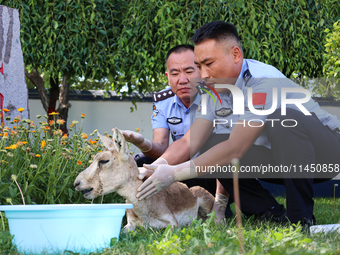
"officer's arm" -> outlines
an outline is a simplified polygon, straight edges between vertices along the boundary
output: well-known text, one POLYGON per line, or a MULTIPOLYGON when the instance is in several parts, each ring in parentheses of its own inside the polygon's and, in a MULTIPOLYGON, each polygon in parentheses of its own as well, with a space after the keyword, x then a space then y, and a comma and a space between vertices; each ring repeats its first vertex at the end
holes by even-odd
POLYGON ((169 137, 170 133, 169 129, 163 128, 155 128, 153 131, 153 135, 152 146, 150 151, 144 152, 144 155, 151 158, 156 159, 162 155, 168 147, 169 145, 169 137))
MULTIPOLYGON (((238 121, 233 128, 230 135, 229 139, 216 145, 198 157, 193 160, 198 170, 198 166, 217 166, 215 165, 224 166, 230 164, 232 159, 236 158, 241 159, 255 141, 260 135, 264 131, 265 127, 262 123, 254 122, 249 122, 250 126, 246 120, 244 127, 243 125, 243 121, 238 121)), ((206 174, 198 171, 198 175, 206 174)))
POLYGON ((169 147, 161 157, 165 159, 171 165, 178 164, 188 160, 195 155, 198 151, 205 143, 211 134, 214 128, 213 123, 207 120, 198 118, 194 122, 184 136, 171 144, 169 147))

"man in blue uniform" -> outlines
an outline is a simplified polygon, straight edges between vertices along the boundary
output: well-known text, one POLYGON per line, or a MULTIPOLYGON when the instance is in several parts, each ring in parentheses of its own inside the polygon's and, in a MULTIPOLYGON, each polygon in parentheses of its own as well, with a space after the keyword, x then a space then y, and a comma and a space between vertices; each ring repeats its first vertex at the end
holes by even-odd
MULTIPOLYGON (((194 46, 185 44, 176 46, 169 50, 166 57, 167 70, 166 74, 170 88, 157 93, 153 94, 153 112, 151 117, 153 130, 153 141, 147 140, 142 134, 127 130, 122 131, 127 141, 132 143, 143 152, 134 156, 138 167, 142 167, 145 163, 149 164, 166 163, 165 158, 159 158, 169 146, 169 135, 170 133, 174 142, 183 137, 193 122, 199 106, 201 97, 197 92, 196 86, 191 86, 190 80, 200 78, 199 73, 194 61, 194 46)), ((218 210, 216 206, 221 205, 221 209, 226 207, 228 199, 225 192, 221 187, 216 191, 216 179, 189 179, 191 180, 182 181, 190 187, 198 185, 203 187, 212 194, 215 194, 215 204, 216 214, 219 220, 224 218, 224 210, 218 210)), ((221 130, 218 132, 231 133, 231 128, 221 130)), ((226 212, 228 217, 232 215, 229 207, 226 212)), ((191 158, 195 155, 191 155, 191 158)))
MULTIPOLYGON (((313 194, 312 183, 325 181, 338 173, 340 162, 340 137, 338 128, 340 121, 334 116, 322 110, 316 102, 304 95, 298 85, 294 84, 275 68, 260 62, 243 58, 243 53, 239 37, 234 25, 220 21, 214 21, 203 26, 196 31, 192 39, 195 44, 195 62, 199 70, 201 78, 206 79, 228 78, 233 103, 231 110, 235 112, 241 113, 238 121, 234 126, 228 140, 219 143, 195 159, 178 165, 152 165, 147 167, 156 171, 142 184, 137 195, 139 199, 147 198, 168 186, 174 181, 183 180, 205 174, 200 169, 210 166, 227 166, 234 158, 241 159, 241 166, 263 165, 276 166, 282 166, 272 181, 283 184, 286 188, 287 216, 292 223, 301 222, 308 226, 316 223, 313 214, 313 194), (324 167, 325 172, 318 174, 307 170, 318 166, 324 167), (282 101, 291 102, 281 108, 281 93, 285 95, 282 101), (239 103, 244 95, 243 113, 239 103), (285 171, 293 168, 303 171, 285 171)), ((190 150, 194 152, 200 148, 212 131, 216 115, 221 110, 221 106, 208 100, 206 116, 198 116, 188 132, 181 140, 172 144, 162 156, 171 164, 177 164, 189 159, 185 151, 190 150), (183 157, 173 157, 174 151, 183 157)), ((266 211, 275 215, 275 209, 277 205, 255 179, 240 179, 241 210, 247 214, 257 215, 266 211)), ((232 181, 228 179, 219 179, 229 194, 233 197, 232 181)))
POLYGON ((199 73, 194 61, 194 47, 191 45, 179 45, 169 50, 166 57, 167 70, 166 74, 170 88, 157 93, 153 94, 153 111, 152 116, 153 140, 151 141, 144 138, 142 134, 131 131, 124 130, 123 133, 127 141, 132 143, 143 152, 136 155, 135 159, 139 168, 145 163, 151 163, 162 155, 169 145, 169 135, 171 134, 173 141, 180 139, 186 132, 189 128, 194 116, 199 104, 200 98, 195 87, 190 85, 190 79, 199 77, 199 73))

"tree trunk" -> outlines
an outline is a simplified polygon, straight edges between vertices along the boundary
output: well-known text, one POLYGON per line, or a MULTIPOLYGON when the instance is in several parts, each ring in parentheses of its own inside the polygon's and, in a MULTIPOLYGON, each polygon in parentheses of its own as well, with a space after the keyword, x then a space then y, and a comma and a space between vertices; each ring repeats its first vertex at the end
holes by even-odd
MULTIPOLYGON (((56 112, 56 105, 59 95, 59 81, 58 77, 50 77, 50 85, 51 87, 50 92, 50 96, 48 110, 48 114, 53 113, 51 112, 56 112)), ((53 115, 49 115, 49 120, 53 120, 54 119, 53 115)))
POLYGON ((59 105, 57 111, 59 114, 59 118, 65 120, 65 122, 60 128, 63 132, 67 134, 68 133, 67 124, 68 115, 68 111, 71 106, 71 105, 69 102, 69 93, 70 85, 67 81, 67 76, 64 76, 61 84, 59 96, 59 105))
POLYGON ((43 79, 36 70, 34 70, 30 73, 27 72, 27 70, 25 70, 25 75, 36 87, 38 91, 42 104, 43 107, 46 112, 47 113, 48 113, 49 103, 49 97, 45 88, 44 80, 43 79))

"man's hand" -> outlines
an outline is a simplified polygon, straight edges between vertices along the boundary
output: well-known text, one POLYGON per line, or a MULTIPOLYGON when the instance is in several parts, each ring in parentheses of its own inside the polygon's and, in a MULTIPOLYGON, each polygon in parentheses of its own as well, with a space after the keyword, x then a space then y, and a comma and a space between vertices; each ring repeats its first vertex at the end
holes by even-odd
POLYGON ((147 152, 151 150, 152 148, 152 142, 144 138, 145 137, 141 134, 133 131, 127 130, 120 130, 127 142, 129 142, 133 144, 137 147, 143 152, 147 152))
POLYGON ((138 167, 139 171, 139 174, 138 179, 145 181, 147 179, 155 172, 153 170, 149 170, 143 167, 138 167))
POLYGON ((215 210, 215 214, 217 219, 215 220, 215 224, 223 223, 225 219, 225 212, 228 202, 229 198, 223 194, 217 193, 215 197, 215 199, 213 207, 211 211, 211 212, 215 210))
MULTIPOLYGON (((150 170, 144 167, 140 167, 138 168, 139 170, 139 175, 138 177, 139 179, 144 181, 150 177, 154 172, 153 170, 150 170)), ((152 165, 163 164, 168 164, 167 160, 163 158, 159 158, 153 162, 152 165)))
POLYGON ((195 171, 195 167, 193 161, 188 161, 179 165, 173 166, 165 164, 155 165, 148 165, 144 164, 144 167, 149 170, 154 170, 154 173, 138 188, 138 192, 136 196, 140 201, 145 198, 149 198, 160 191, 166 188, 176 181, 181 181, 197 177, 197 172, 195 171))
POLYGON ((171 185, 172 183, 176 181, 175 178, 175 166, 171 166, 166 164, 158 165, 148 165, 144 164, 144 168, 148 170, 152 170, 155 172, 138 188, 138 192, 136 196, 139 200, 141 200, 145 198, 147 199, 155 194, 171 185))

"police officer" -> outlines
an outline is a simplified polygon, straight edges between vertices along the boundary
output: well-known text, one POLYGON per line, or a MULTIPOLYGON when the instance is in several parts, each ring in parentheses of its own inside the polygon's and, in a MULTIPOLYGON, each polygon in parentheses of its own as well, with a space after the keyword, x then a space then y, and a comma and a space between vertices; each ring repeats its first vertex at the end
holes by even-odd
MULTIPOLYGON (((153 141, 145 139, 142 134, 127 130, 122 131, 127 141, 132 143, 143 152, 134 156, 138 166, 142 167, 145 162, 149 164, 157 160, 155 163, 166 163, 165 159, 159 158, 169 145, 169 135, 170 133, 173 141, 180 139, 187 131, 194 120, 200 100, 200 96, 197 92, 196 86, 190 86, 190 79, 199 78, 199 73, 194 61, 194 46, 185 44, 176 46, 169 50, 166 56, 167 69, 166 74, 170 88, 157 93, 153 94, 153 110, 151 119, 153 130, 153 141)), ((184 181, 190 187, 197 185, 201 186, 207 189, 210 193, 215 194, 216 188, 216 181, 211 179, 205 180, 201 179, 184 181)))
MULTIPOLYGON (((147 140, 142 134, 127 130, 122 131, 127 141, 132 143, 143 152, 135 155, 135 161, 140 168, 146 163, 163 164, 167 163, 164 158, 159 158, 167 148, 169 144, 169 134, 171 134, 173 142, 179 140, 187 131, 194 120, 199 106, 201 97, 197 92, 196 83, 190 84, 190 80, 200 81, 198 70, 194 62, 194 46, 185 44, 176 46, 169 50, 166 56, 167 71, 166 74, 170 88, 157 93, 153 94, 153 112, 151 117, 153 130, 153 141, 147 140)), ((212 194, 215 194, 215 201, 214 208, 218 221, 225 217, 224 210, 228 203, 227 192, 220 186, 217 191, 216 179, 209 179, 193 179, 182 181, 189 187, 197 185, 203 187, 212 194)), ((226 212, 229 218, 232 214, 229 206, 226 212)), ((230 133, 231 129, 224 128, 221 132, 230 133)), ((144 175, 139 178, 143 179, 144 175)))
POLYGON ((199 77, 199 73, 194 61, 194 46, 185 44, 176 46, 169 50, 166 56, 166 61, 167 69, 166 74, 170 88, 157 93, 153 94, 153 109, 152 116, 153 140, 149 141, 140 134, 132 131, 123 130, 123 134, 128 142, 132 143, 143 152, 136 155, 135 159, 139 168, 145 163, 151 163, 164 153, 169 144, 169 135, 171 134, 173 141, 180 139, 189 128, 199 104, 200 98, 195 87, 190 86, 190 79, 199 77))
MULTIPOLYGON (((316 223, 313 214, 313 193, 312 184, 326 180, 337 174, 335 170, 340 165, 340 136, 338 132, 339 120, 334 116, 324 111, 311 99, 302 94, 299 86, 293 83, 274 67, 257 61, 244 59, 240 40, 234 25, 220 21, 214 21, 203 26, 196 31, 192 39, 195 44, 195 62, 200 72, 201 77, 207 79, 228 78, 233 80, 228 83, 235 86, 233 90, 233 111, 235 111, 235 103, 243 99, 236 91, 240 91, 244 96, 244 114, 240 114, 240 118, 233 128, 229 139, 216 145, 205 153, 194 159, 178 165, 152 165, 147 167, 155 170, 154 174, 138 188, 137 198, 141 199, 151 196, 166 187, 174 181, 188 179, 205 173, 200 172, 200 167, 216 165, 227 165, 235 158, 241 159, 241 163, 245 165, 259 165, 263 163, 274 166, 295 167, 300 167, 307 170, 316 165, 326 166, 326 173, 318 174, 303 171, 296 174, 292 172, 279 172, 272 181, 283 184, 286 188, 287 216, 292 223, 301 222, 308 226, 316 223), (281 89, 292 104, 288 104, 281 109, 281 89), (280 111, 286 111, 284 116, 280 111)), ((255 179, 240 179, 241 210, 250 214, 258 215, 261 211, 269 215, 280 216, 279 208, 271 196, 258 183, 255 179)), ((188 159, 184 157, 178 158, 172 157, 172 152, 176 151, 180 155, 185 155, 184 151, 189 150, 189 141, 191 150, 199 149, 213 129, 211 119, 197 117, 188 133, 178 143, 173 143, 162 156, 171 164, 176 164, 188 159), (195 139, 190 139, 190 133, 195 139)), ((231 196, 233 196, 232 181, 220 179, 220 181, 231 196)), ((217 112, 220 105, 216 105, 212 112, 217 112)))

